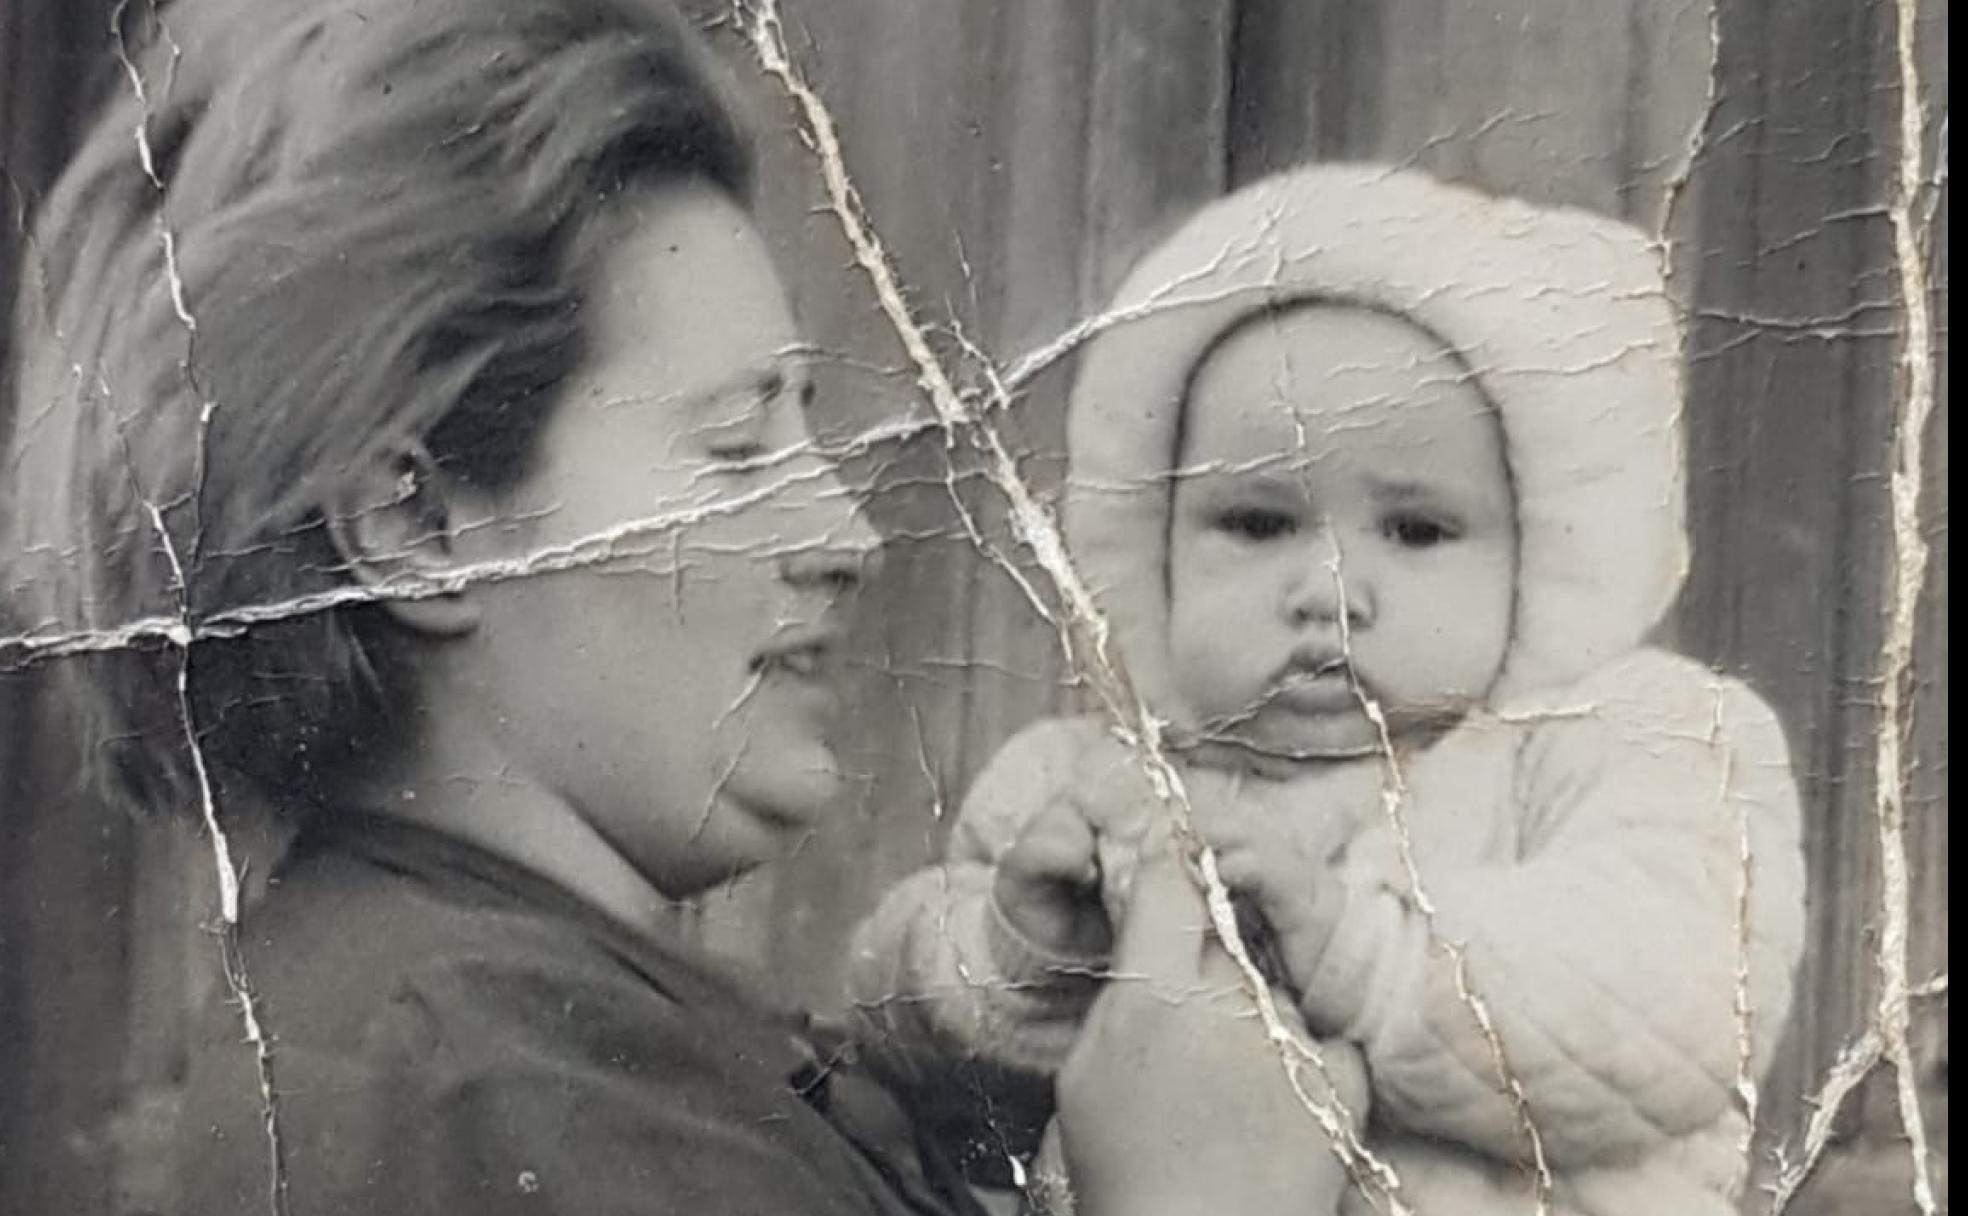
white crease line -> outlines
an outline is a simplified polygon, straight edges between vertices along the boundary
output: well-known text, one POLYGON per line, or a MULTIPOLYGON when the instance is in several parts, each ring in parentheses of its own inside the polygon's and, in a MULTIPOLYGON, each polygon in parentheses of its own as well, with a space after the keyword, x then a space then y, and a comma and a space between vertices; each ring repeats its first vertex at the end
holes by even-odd
MULTIPOLYGON (((1161 747, 1161 725, 1134 694, 1122 668, 1109 653, 1107 626, 1091 594, 1069 560, 1060 530, 1023 481, 1000 437, 963 401, 909 310, 886 253, 870 225, 848 175, 830 112, 791 64, 776 0, 760 0, 743 26, 765 72, 779 82, 802 115, 808 146, 818 160, 833 212, 876 293, 879 306, 907 352, 939 418, 952 434, 973 433, 984 446, 989 476, 1009 501, 1012 525, 1059 591, 1070 620, 1091 634, 1085 673, 1123 739, 1141 756, 1151 782, 1174 816, 1178 830, 1195 841, 1181 780, 1161 747)), ((1235 960, 1273 1041, 1281 1044, 1280 1055, 1293 1089, 1322 1128, 1338 1128, 1347 1134, 1331 1136, 1333 1150, 1362 1185, 1384 1185, 1398 1212, 1408 1211, 1393 1194, 1394 1174, 1368 1152, 1351 1132, 1352 1118, 1337 1101, 1330 1109, 1305 1093, 1296 1069, 1299 1060, 1320 1061, 1317 1047, 1303 1043, 1279 1018, 1266 983, 1243 947, 1227 892, 1215 870, 1213 853, 1202 849, 1205 886, 1214 927, 1235 960)))

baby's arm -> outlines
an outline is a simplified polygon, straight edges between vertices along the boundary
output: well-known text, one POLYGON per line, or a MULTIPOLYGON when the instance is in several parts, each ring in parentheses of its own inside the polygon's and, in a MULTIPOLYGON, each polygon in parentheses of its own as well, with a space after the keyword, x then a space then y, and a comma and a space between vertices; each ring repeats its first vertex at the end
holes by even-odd
POLYGON ((965 800, 944 861, 911 876, 891 891, 857 930, 850 953, 849 990, 867 1038, 884 1053, 905 1055, 917 1062, 978 1059, 1019 1072, 1049 1077, 1063 1061, 1097 985, 1090 972, 1100 960, 1098 950, 1049 950, 1037 942, 1029 908, 1008 912, 996 895, 1001 866, 1016 849, 1038 866, 1071 849, 1071 838, 1061 839, 1059 817, 1045 822, 1090 747, 1113 746, 1096 724, 1077 719, 1041 722, 1012 739, 990 761, 965 800))
POLYGON ((1714 1124, 1730 1107, 1740 1068, 1759 1074, 1769 1060, 1788 1008, 1803 926, 1799 811, 1783 737, 1769 710, 1743 686, 1682 660, 1649 652, 1623 662, 1574 690, 1530 730, 1514 795, 1525 836, 1520 861, 1421 876, 1440 937, 1458 945, 1465 967, 1430 941, 1429 926, 1398 865, 1386 858, 1341 866, 1340 881, 1301 900, 1303 940, 1321 940, 1314 960, 1299 956, 1304 1009, 1315 1030, 1357 1038, 1366 1047, 1378 1112, 1396 1124, 1515 1161, 1530 1158, 1524 1115, 1535 1125, 1548 1164, 1561 1169, 1629 1156, 1714 1124), (1744 1059, 1736 997, 1741 972, 1752 1046, 1744 1059), (1526 1107, 1499 1082, 1498 1044, 1526 1107), (1494 1043, 1463 992, 1465 982, 1482 1000, 1494 1043))

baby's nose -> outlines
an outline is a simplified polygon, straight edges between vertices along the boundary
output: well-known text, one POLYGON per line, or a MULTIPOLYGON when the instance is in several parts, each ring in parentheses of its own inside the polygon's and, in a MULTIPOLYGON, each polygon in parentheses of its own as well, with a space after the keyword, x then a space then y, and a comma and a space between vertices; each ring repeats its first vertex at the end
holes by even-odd
POLYGON ((1296 627, 1318 626, 1337 627, 1343 619, 1348 630, 1370 626, 1374 616, 1373 580, 1362 562, 1349 562, 1345 551, 1328 528, 1321 528, 1299 576, 1289 594, 1287 613, 1296 627))

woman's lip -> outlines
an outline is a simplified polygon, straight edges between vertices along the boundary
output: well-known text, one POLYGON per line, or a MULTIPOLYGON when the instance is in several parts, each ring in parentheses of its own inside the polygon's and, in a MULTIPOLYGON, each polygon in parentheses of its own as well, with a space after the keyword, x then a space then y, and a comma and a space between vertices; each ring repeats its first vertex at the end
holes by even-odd
POLYGON ((830 664, 816 670, 799 670, 779 662, 770 662, 761 669, 758 678, 762 686, 775 698, 787 698, 823 722, 829 722, 839 714, 844 704, 844 695, 841 683, 830 664))
POLYGON ((823 627, 807 627, 784 631, 752 658, 751 666, 755 672, 784 674, 801 680, 832 681, 842 641, 839 630, 823 627))
POLYGON ((753 814, 778 830, 802 829, 811 827, 815 819, 821 814, 821 810, 816 807, 775 804, 770 806, 760 805, 753 808, 753 814))

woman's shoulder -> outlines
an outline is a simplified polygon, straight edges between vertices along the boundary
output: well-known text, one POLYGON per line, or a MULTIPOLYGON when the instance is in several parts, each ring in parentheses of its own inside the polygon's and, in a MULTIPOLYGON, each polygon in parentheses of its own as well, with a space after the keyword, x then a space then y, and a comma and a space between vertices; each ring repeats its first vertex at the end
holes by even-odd
POLYGON ((511 1073, 526 1061, 564 1071, 585 1058, 620 1059, 626 1042, 640 1044, 632 1054, 676 1050, 700 1036, 706 1003, 748 1008, 742 994, 713 983, 682 940, 629 931, 544 880, 491 864, 468 871, 330 849, 287 868, 241 925, 238 970, 258 994, 287 1051, 302 1045, 331 1055, 415 1063, 417 1072, 434 1084, 460 1084, 487 1073, 511 1073))
POLYGON ((525 994, 561 978, 577 993, 592 981, 579 937, 540 920, 442 897, 411 876, 333 852, 286 865, 227 937, 226 957, 195 1023, 188 1054, 181 1151, 202 1210, 251 1210, 246 1202, 276 1184, 265 1161, 277 1150, 290 1188, 301 1187, 316 1201, 357 1211, 386 1194, 409 1210, 428 1210, 404 1198, 396 1163, 417 1162, 437 1189, 463 1179, 467 1162, 434 1159, 465 1094, 481 1099, 566 1066, 565 1051, 543 1051, 542 1018, 525 994))
POLYGON ((859 1178, 853 1152, 795 1092, 789 1081, 810 1064, 786 1019, 706 977, 682 944, 643 938, 529 893, 484 889, 475 877, 412 872, 339 851, 292 864, 240 926, 230 979, 215 995, 192 1053, 184 1117, 186 1160, 196 1162, 216 1210, 234 1210, 239 1197, 264 1194, 269 1137, 276 1137, 293 1186, 348 1200, 347 1210, 452 1211, 470 1195, 476 1210, 535 1202, 555 1211, 699 1210, 719 1188, 756 1189, 759 1212, 800 1212, 795 1193, 880 1192, 859 1178))

